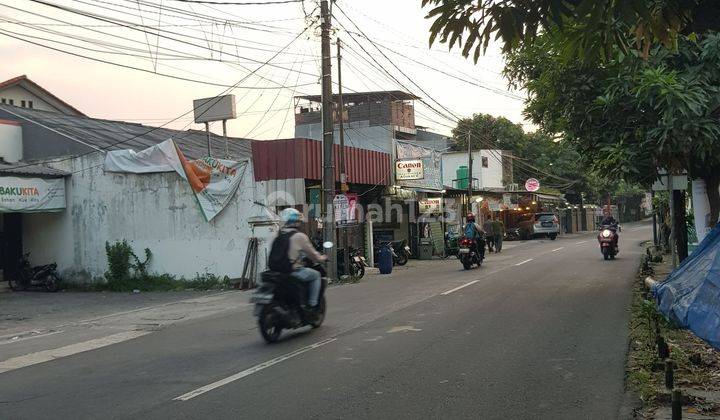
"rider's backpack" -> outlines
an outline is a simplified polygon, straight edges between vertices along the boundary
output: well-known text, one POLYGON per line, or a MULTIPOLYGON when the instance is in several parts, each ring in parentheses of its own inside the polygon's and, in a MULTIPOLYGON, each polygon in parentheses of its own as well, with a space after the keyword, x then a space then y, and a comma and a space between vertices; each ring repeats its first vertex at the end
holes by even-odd
POLYGON ((467 223, 465 228, 465 232, 464 233, 466 238, 470 239, 474 239, 476 235, 476 232, 474 223, 467 223))
POLYGON ((276 272, 287 273, 291 273, 293 270, 293 264, 290 260, 288 254, 290 242, 290 238, 298 231, 294 230, 289 230, 284 232, 280 232, 273 242, 271 248, 268 265, 269 269, 276 272))

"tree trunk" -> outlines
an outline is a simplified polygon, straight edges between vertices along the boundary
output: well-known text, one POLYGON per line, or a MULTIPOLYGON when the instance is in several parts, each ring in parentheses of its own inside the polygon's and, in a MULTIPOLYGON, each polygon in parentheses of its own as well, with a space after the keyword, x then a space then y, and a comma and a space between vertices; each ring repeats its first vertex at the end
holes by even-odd
POLYGON ((703 178, 706 184, 706 193, 708 198, 710 210, 710 220, 709 227, 712 228, 720 221, 720 174, 714 174, 703 178))
POLYGON ((674 190, 673 193, 674 209, 675 217, 673 229, 675 233, 675 241, 678 260, 681 263, 688 255, 688 240, 686 211, 685 192, 680 190, 674 190))

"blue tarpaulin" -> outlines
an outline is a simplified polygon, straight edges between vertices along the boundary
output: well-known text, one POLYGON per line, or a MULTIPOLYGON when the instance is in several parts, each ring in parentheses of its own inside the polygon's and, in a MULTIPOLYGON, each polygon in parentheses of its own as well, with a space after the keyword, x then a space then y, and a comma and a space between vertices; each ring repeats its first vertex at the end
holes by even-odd
POLYGON ((709 233, 690 256, 678 267, 672 272, 664 282, 656 284, 653 288, 653 293, 656 298, 660 312, 679 325, 690 330, 696 335, 706 341, 714 347, 720 350, 720 224, 709 233))

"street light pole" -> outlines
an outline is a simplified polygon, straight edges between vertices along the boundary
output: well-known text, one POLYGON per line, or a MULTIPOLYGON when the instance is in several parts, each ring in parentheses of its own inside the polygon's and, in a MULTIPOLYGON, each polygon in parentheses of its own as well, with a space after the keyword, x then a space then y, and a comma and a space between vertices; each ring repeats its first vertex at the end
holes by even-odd
MULTIPOLYGON (((334 128, 332 102, 331 54, 330 49, 331 16, 329 11, 328 0, 321 0, 320 4, 321 20, 321 41, 322 107, 323 153, 323 173, 322 186, 324 194, 324 225, 323 234, 325 242, 335 242, 335 225, 333 203, 335 188, 334 164, 333 159, 334 137, 334 128)), ((329 253, 328 276, 332 279, 337 279, 336 266, 337 247, 333 246, 329 253)))

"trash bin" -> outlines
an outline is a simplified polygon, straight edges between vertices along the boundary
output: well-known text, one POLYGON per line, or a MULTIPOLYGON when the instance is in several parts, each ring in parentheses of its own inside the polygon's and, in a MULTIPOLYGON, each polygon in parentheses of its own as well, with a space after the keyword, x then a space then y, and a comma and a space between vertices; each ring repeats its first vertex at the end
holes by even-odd
POLYGON ((433 251, 433 243, 428 240, 421 240, 419 246, 418 252, 420 260, 428 260, 432 259, 433 251))
POLYGON ((380 247, 378 255, 378 266, 380 274, 391 274, 393 265, 392 252, 390 248, 390 244, 385 244, 380 247))

